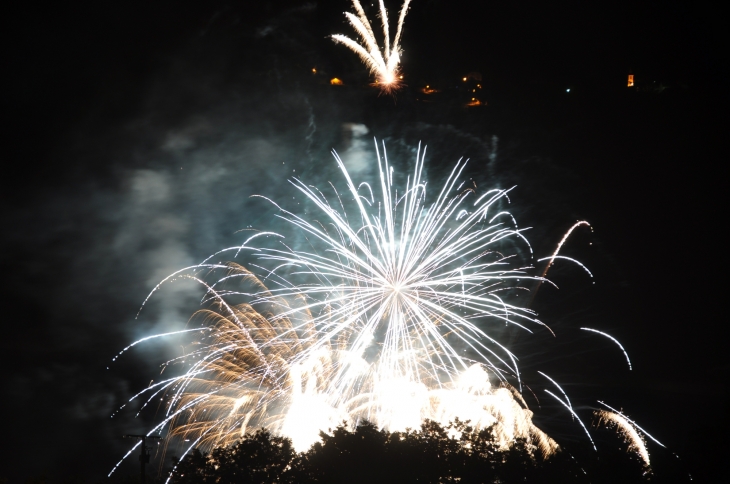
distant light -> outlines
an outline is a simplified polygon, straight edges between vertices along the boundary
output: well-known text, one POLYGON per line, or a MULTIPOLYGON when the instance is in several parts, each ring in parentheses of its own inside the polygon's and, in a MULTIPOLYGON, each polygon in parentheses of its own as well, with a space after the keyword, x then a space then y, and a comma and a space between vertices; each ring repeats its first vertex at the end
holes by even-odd
POLYGON ((627 87, 633 87, 634 85, 634 76, 633 74, 629 74, 628 76, 628 80, 627 87))
POLYGON ((565 90, 567 91, 565 92, 569 92, 568 93, 572 90, 569 88, 565 90))
POLYGON ((335 77, 330 80, 331 85, 341 85, 344 83, 340 79, 335 77))
POLYGON ((316 68, 312 68, 312 73, 316 74, 317 72, 316 68))
POLYGON ((465 76, 463 79, 464 82, 468 80, 467 79, 465 76))

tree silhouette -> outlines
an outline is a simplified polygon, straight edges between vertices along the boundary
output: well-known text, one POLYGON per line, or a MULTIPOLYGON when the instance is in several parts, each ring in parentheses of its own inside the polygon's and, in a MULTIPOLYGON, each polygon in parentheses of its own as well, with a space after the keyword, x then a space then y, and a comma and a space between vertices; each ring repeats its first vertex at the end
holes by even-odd
POLYGON ((231 447, 214 449, 208 456, 195 450, 178 463, 171 480, 176 484, 269 484, 273 483, 320 484, 360 483, 439 484, 451 483, 470 484, 499 483, 592 483, 687 482, 676 475, 650 473, 636 456, 627 453, 624 445, 613 436, 602 444, 602 452, 597 453, 587 444, 572 444, 546 459, 532 443, 517 438, 507 450, 500 447, 491 428, 475 429, 464 422, 457 420, 445 427, 431 421, 425 421, 420 429, 395 432, 377 429, 372 423, 362 422, 351 430, 344 424, 320 434, 321 440, 305 452, 297 454, 288 438, 275 436, 263 429, 248 435, 231 447))
POLYGON ((262 429, 247 435, 235 445, 215 448, 210 455, 203 455, 196 449, 178 463, 173 473, 172 482, 183 484, 215 483, 220 484, 230 483, 249 484, 258 483, 293 482, 292 477, 291 466, 296 456, 289 438, 271 435, 266 429, 262 429))

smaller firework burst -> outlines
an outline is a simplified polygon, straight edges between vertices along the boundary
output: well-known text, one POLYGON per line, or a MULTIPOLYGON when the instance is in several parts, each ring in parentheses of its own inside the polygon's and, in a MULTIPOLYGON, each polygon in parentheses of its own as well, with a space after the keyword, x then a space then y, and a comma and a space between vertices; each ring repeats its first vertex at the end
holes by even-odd
POLYGON ((350 23, 362 39, 360 43, 344 35, 339 34, 331 36, 333 40, 346 46, 359 55, 362 60, 376 78, 375 84, 384 92, 389 94, 401 88, 401 77, 399 68, 401 51, 400 42, 404 20, 411 0, 405 0, 402 6, 399 17, 395 36, 391 43, 388 16, 383 0, 379 0, 380 16, 382 21, 383 39, 382 51, 376 38, 371 24, 358 0, 353 0, 353 5, 356 11, 357 15, 347 12, 345 14, 350 23))

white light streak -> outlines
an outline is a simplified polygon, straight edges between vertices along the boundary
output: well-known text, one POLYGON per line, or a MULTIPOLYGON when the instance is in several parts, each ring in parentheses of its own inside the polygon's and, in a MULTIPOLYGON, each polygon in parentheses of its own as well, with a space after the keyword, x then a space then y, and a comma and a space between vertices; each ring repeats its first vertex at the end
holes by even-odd
POLYGON ((626 351, 617 339, 610 335, 604 332, 595 329, 583 327, 579 329, 592 332, 599 334, 612 340, 621 350, 625 356, 630 370, 632 370, 631 362, 628 355, 626 351))
POLYGON ((565 402, 553 393, 547 389, 544 391, 550 395, 558 401, 571 413, 575 420, 577 420, 585 432, 589 439, 595 451, 597 451, 595 444, 588 430, 582 421, 575 412, 570 406, 570 405, 565 402))
POLYGON ((602 401, 597 401, 602 405, 606 407, 615 413, 621 416, 634 426, 645 435, 653 441, 665 449, 667 447, 652 436, 641 427, 634 421, 629 418, 624 414, 620 411, 613 408, 602 401))

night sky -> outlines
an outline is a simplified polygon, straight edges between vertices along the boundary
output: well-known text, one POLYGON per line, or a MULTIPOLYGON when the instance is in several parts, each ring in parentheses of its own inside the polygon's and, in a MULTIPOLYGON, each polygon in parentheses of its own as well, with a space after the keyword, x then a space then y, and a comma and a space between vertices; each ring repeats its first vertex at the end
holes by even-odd
MULTIPOLYGON (((521 226, 534 227, 528 235, 538 255, 548 255, 568 227, 579 218, 589 220, 595 230, 574 237, 564 250, 591 268, 594 280, 575 267, 562 266, 552 276, 561 289, 542 288, 533 306, 558 334, 557 340, 518 338, 513 343, 527 374, 545 368, 566 387, 587 418, 599 399, 621 408, 679 456, 698 482, 714 482, 729 449, 724 437, 730 428, 724 304, 728 258, 723 242, 726 149, 719 147, 725 124, 727 69, 720 15, 694 2, 458 2, 414 0, 405 24, 403 66, 406 87, 394 101, 369 88, 367 71, 352 52, 326 38, 335 33, 353 34, 341 13, 352 8, 346 0, 264 2, 251 9, 246 2, 216 1, 201 2, 102 2, 17 5, 3 14, 3 147, 1 265, 2 269, 3 451, 0 477, 19 483, 30 477, 101 479, 133 443, 120 439, 122 434, 146 432, 155 422, 154 409, 134 419, 135 409, 109 416, 159 373, 160 357, 176 355, 174 344, 161 342, 139 347, 113 365, 112 357, 136 338, 184 327, 201 294, 191 284, 166 287, 135 319, 144 298, 161 278, 224 247, 241 243, 243 227, 270 228, 275 211, 249 195, 291 199, 287 178, 296 176, 318 186, 340 179, 329 150, 341 152, 358 176, 371 177, 372 136, 385 140, 396 166, 407 170, 418 140, 428 145, 427 170, 434 186, 459 157, 470 157, 469 175, 482 186, 512 188, 512 210, 521 226), (461 78, 472 71, 482 74, 484 107, 466 109, 458 103, 461 78), (632 357, 633 372, 613 344, 577 330, 584 325, 615 335, 632 357), (418 90, 429 83, 441 88, 445 95, 427 103, 418 90), (628 72, 635 74, 640 91, 625 87, 628 72), (344 87, 329 86, 329 77, 343 78, 344 87)), ((581 436, 561 410, 548 408, 535 419, 559 439, 581 436)), ((135 457, 121 472, 135 473, 135 457)))

